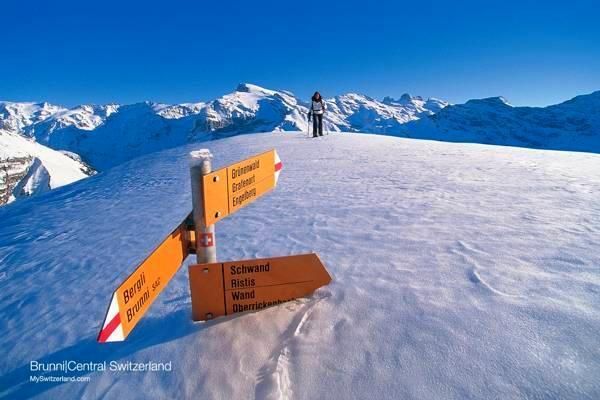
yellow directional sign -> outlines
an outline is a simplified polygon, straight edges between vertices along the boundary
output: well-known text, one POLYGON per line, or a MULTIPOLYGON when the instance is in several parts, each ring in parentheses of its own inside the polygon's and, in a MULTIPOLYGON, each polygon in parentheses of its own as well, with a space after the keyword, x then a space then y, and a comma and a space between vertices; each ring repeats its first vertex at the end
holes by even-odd
POLYGON ((329 284, 331 278, 318 256, 314 253, 299 255, 219 263, 190 265, 189 270, 190 287, 192 300, 192 318, 197 321, 210 319, 219 316, 248 311, 256 311, 300 297, 308 295, 320 287, 329 284))
POLYGON ((246 205, 251 203, 275 187, 282 164, 275 150, 266 152, 218 170, 203 176, 204 222, 208 226, 229 215, 246 205))
POLYGON ((155 249, 153 253, 138 266, 135 270, 114 292, 101 330, 98 336, 97 341, 102 343, 106 342, 123 341, 143 316, 180 267, 189 252, 191 242, 194 238, 188 236, 186 224, 184 221, 155 249))

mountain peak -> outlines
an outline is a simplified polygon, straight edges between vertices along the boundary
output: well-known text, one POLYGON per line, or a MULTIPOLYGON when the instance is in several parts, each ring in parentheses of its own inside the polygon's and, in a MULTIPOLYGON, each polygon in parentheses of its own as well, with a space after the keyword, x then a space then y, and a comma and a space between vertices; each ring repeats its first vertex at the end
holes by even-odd
POLYGON ((400 97, 399 101, 402 102, 410 102, 412 99, 411 95, 409 93, 405 93, 400 97))
POLYGON ((256 85, 248 83, 239 83, 236 89, 237 92, 252 93, 270 93, 274 91, 272 91, 256 85))
POLYGON ((367 100, 373 100, 370 97, 365 95, 353 92, 350 92, 340 96, 338 97, 345 97, 350 99, 367 100))
POLYGON ((414 104, 416 100, 417 101, 423 101, 423 98, 420 96, 412 96, 408 93, 403 93, 400 98, 396 99, 393 98, 389 96, 384 97, 383 102, 385 104, 392 105, 396 104, 397 105, 407 105, 414 104))
POLYGON ((595 114, 598 114, 598 110, 600 110, 600 91, 596 91, 589 94, 579 95, 571 99, 557 105, 551 106, 552 107, 562 107, 566 106, 573 107, 578 107, 582 110, 587 110, 595 114))
POLYGON ((497 96, 495 97, 491 97, 480 99, 475 99, 469 100, 464 104, 469 104, 474 105, 479 104, 495 106, 507 106, 512 107, 512 106, 507 100, 507 99, 501 96, 497 96))

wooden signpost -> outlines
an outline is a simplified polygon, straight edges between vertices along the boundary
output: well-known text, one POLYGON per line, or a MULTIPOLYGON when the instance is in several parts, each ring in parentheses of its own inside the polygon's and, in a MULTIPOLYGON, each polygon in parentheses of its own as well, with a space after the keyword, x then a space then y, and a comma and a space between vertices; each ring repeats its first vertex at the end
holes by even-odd
POLYGON ((101 343, 124 340, 146 312, 178 270, 191 251, 196 253, 198 263, 189 267, 190 290, 192 299, 192 318, 198 321, 245 311, 254 311, 307 295, 331 281, 331 277, 317 255, 313 253, 300 255, 218 263, 216 259, 216 243, 215 222, 237 211, 272 190, 277 183, 282 164, 276 151, 271 150, 215 171, 211 171, 211 154, 207 149, 191 153, 192 161, 190 169, 192 191, 193 211, 134 271, 113 293, 102 327, 97 339, 101 343))

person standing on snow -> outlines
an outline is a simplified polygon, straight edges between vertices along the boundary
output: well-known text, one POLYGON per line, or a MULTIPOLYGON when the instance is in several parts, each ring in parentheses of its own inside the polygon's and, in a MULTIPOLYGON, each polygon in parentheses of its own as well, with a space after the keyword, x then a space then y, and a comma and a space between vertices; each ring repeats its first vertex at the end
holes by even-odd
POLYGON ((326 109, 325 104, 319 92, 317 90, 312 97, 311 102, 311 106, 309 110, 308 119, 310 123, 311 115, 313 119, 313 137, 323 136, 323 115, 326 109))

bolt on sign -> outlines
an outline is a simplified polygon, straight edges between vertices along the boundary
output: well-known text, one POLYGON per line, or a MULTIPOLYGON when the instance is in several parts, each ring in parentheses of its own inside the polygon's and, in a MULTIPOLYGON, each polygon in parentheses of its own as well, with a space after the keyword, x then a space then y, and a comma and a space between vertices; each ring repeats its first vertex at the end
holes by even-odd
POLYGON ((231 165, 203 176, 202 181, 204 205, 204 225, 211 225, 230 214, 251 203, 271 190, 276 186, 279 174, 282 168, 282 163, 276 151, 274 149, 231 165))
POLYGON ((187 222, 185 220, 156 248, 114 292, 100 332, 96 341, 103 343, 108 342, 123 341, 143 316, 180 267, 183 262, 188 255, 193 238, 188 232, 187 222))
POLYGON ((208 264, 198 264, 189 266, 190 289, 192 300, 192 316, 195 321, 209 320, 215 317, 248 311, 256 311, 291 300, 308 295, 330 282, 331 277, 316 253, 298 255, 208 264))

